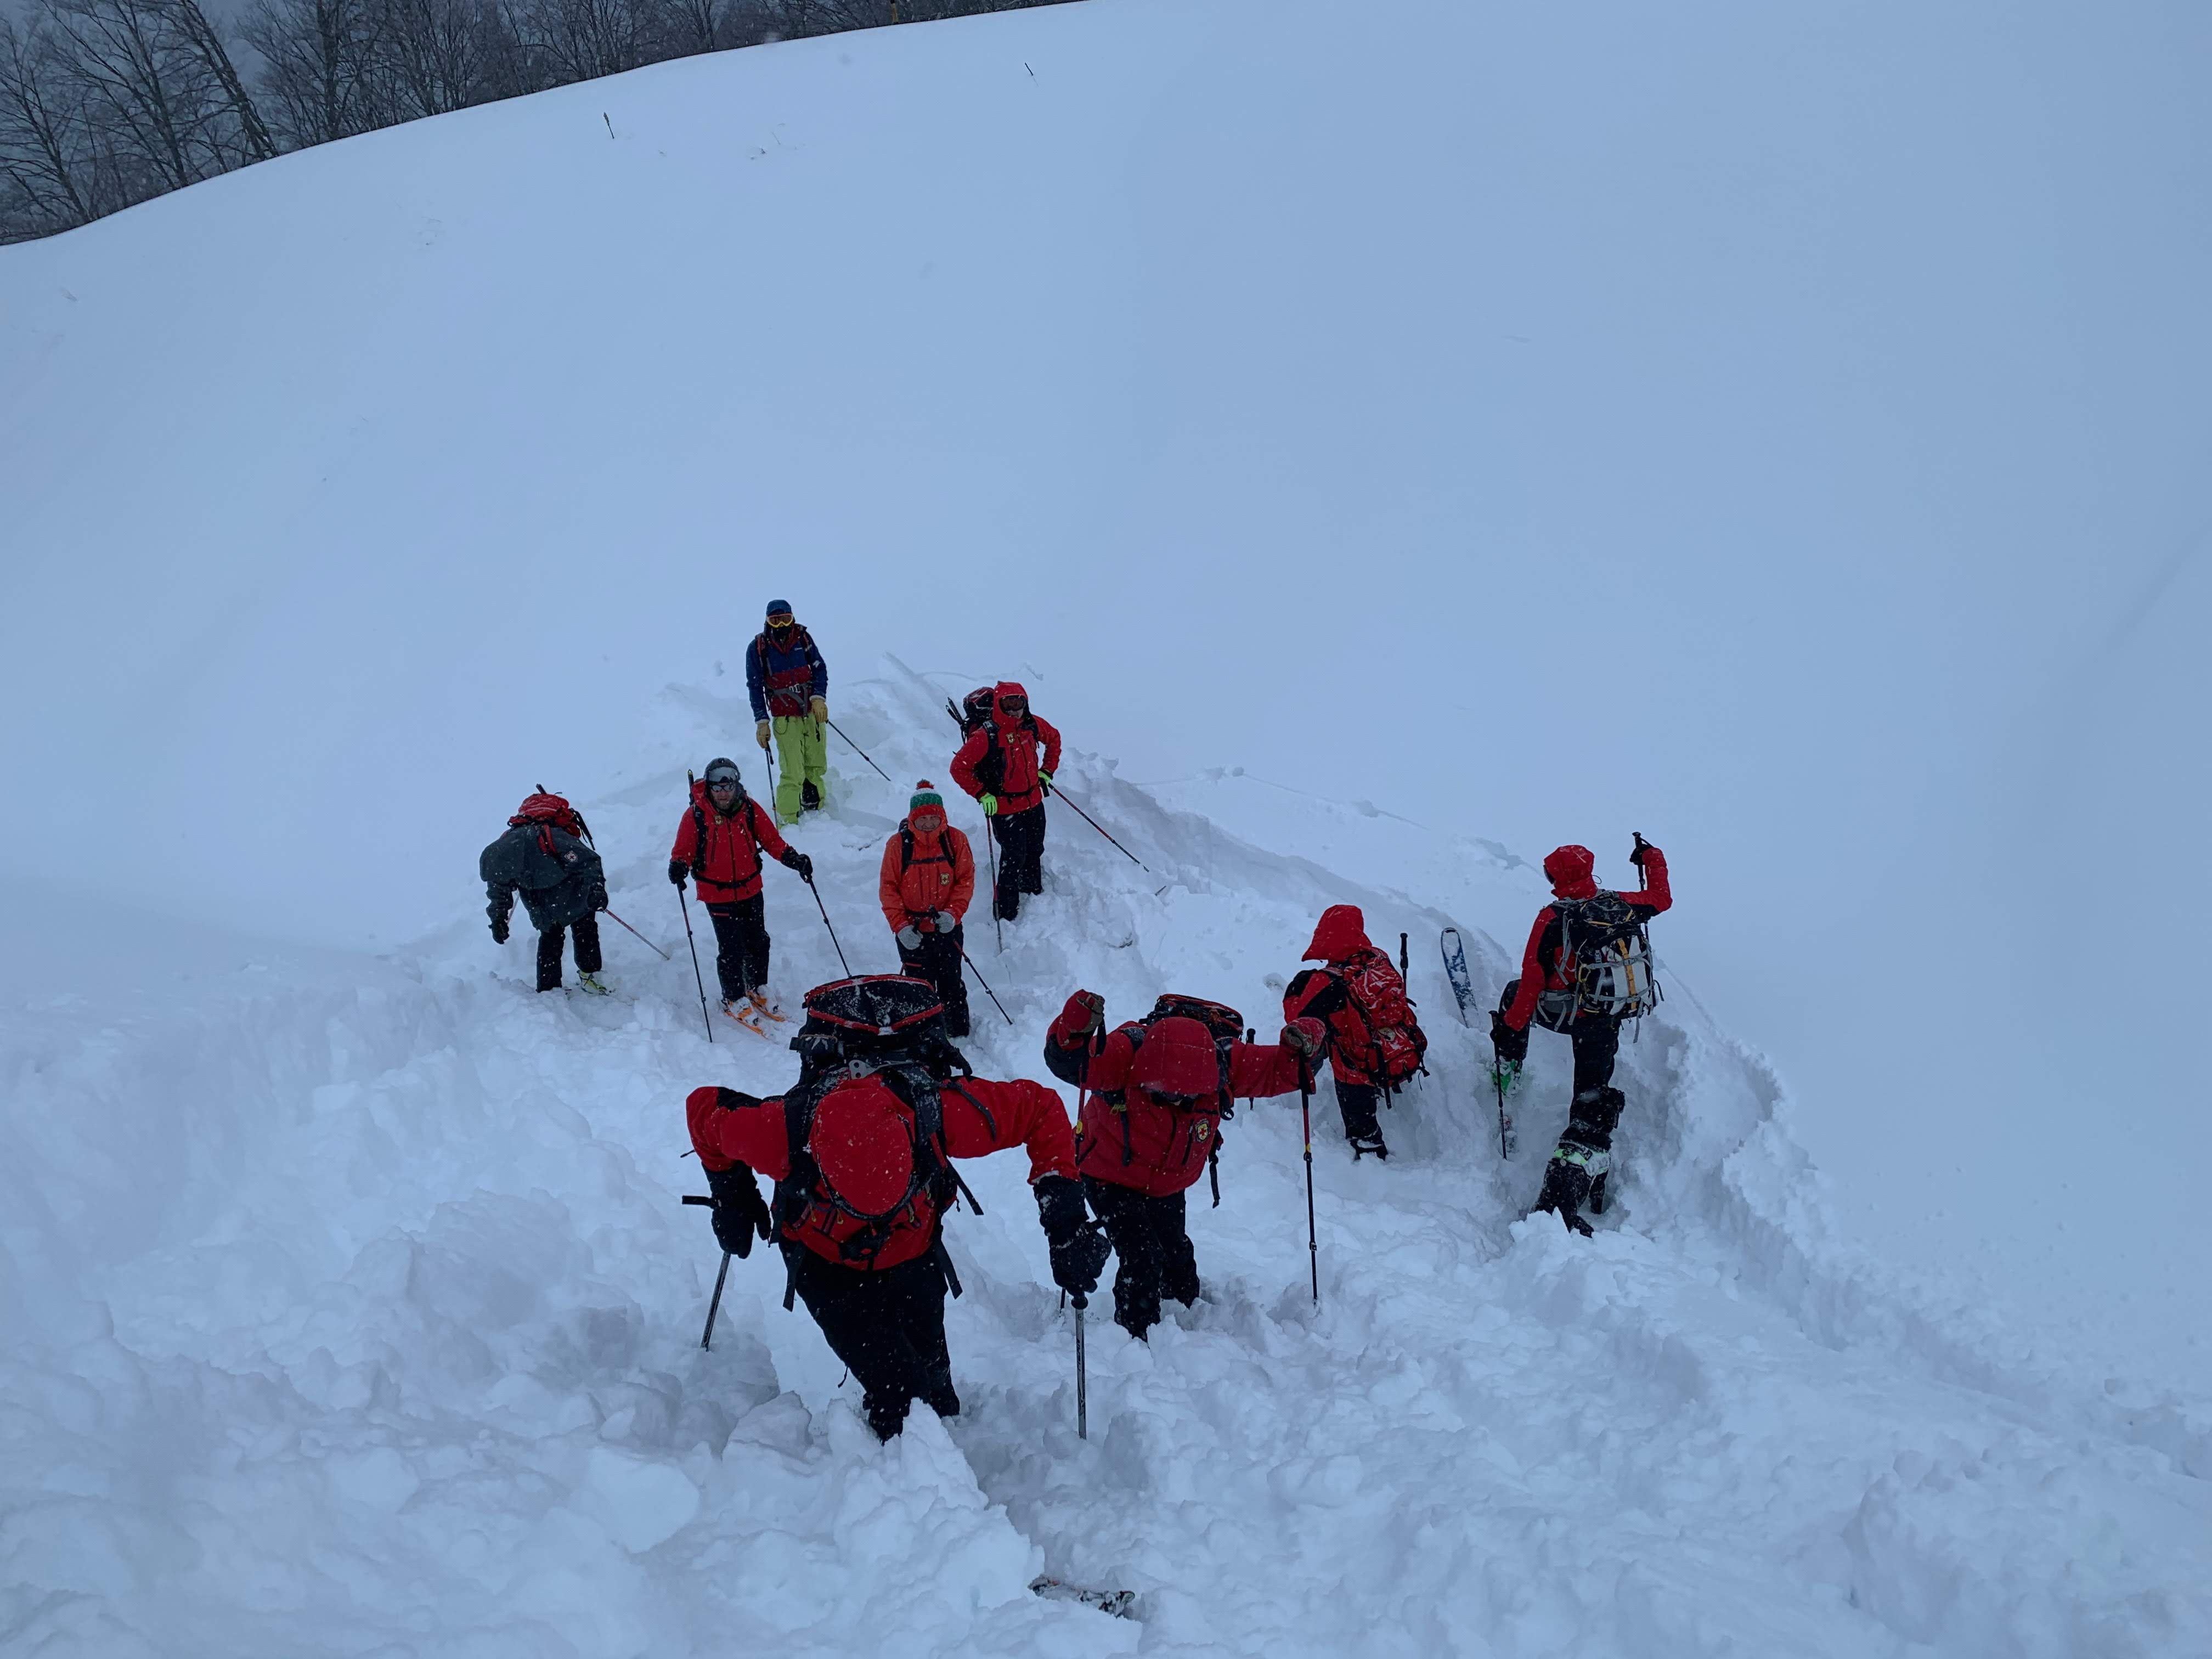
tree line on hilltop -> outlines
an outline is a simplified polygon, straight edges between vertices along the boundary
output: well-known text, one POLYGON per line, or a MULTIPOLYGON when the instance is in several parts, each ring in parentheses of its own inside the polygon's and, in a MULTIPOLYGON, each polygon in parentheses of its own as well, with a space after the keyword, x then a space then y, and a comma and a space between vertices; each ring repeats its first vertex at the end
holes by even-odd
POLYGON ((36 0, 21 20, 0 13, 0 243, 51 234, 251 162, 386 126, 696 54, 811 35, 1024 8, 1054 0, 252 0, 234 21, 212 19, 201 0, 36 0))

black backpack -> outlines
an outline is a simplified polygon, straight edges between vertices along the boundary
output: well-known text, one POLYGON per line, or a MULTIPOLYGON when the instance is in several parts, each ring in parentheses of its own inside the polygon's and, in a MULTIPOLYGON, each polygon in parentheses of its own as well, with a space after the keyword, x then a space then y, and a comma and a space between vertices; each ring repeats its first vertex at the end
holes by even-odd
MULTIPOLYGON (((801 1079, 783 1097, 790 1175, 776 1183, 770 1210, 780 1235, 796 1229, 817 1206, 853 1218, 860 1224, 839 1246, 845 1261, 864 1267, 872 1261, 924 1194, 940 1218, 963 1196, 979 1216, 982 1210, 943 1151, 942 1087, 953 1087, 989 1119, 988 1109, 961 1088, 956 1075, 972 1073, 945 1031, 943 1000, 928 982, 900 975, 870 975, 830 982, 810 991, 804 1000, 806 1018, 789 1045, 801 1057, 801 1079), (883 1216, 863 1216, 846 1205, 826 1182, 807 1148, 815 1116, 823 1100, 836 1087, 872 1079, 879 1081, 910 1109, 914 1121, 913 1176, 904 1200, 883 1216)), ((930 1247, 956 1297, 962 1289, 939 1237, 930 1247)), ((796 1261, 788 1251, 805 1247, 787 1243, 787 1261, 795 1274, 784 1298, 787 1310, 793 1304, 796 1261)))
POLYGON ((1583 1012, 1620 1019, 1638 1019, 1654 1010, 1662 996, 1656 979, 1644 915, 1615 891, 1601 890, 1592 897, 1578 901, 1553 899, 1559 932, 1556 970, 1567 988, 1546 992, 1538 1010, 1554 1030, 1570 1024, 1583 1012))

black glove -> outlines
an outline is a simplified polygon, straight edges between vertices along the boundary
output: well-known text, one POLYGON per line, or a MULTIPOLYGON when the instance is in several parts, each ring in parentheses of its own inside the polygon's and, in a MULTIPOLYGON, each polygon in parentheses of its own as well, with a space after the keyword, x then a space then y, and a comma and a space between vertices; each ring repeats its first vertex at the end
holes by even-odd
POLYGON ((1491 1017, 1491 1034, 1496 1056, 1500 1063, 1517 1066, 1525 1060, 1528 1044, 1528 1034, 1525 1029, 1516 1030, 1508 1024, 1502 1011, 1493 1011, 1491 1017))
POLYGON ((1644 863, 1645 852, 1650 844, 1637 832, 1632 832, 1633 846, 1629 858, 1632 864, 1640 868, 1644 863))
POLYGON ((672 884, 681 887, 690 872, 690 867, 684 860, 671 859, 667 872, 668 878, 672 884))
POLYGON ((773 1223, 766 1204, 760 1196, 751 1168, 738 1162, 722 1171, 706 1171, 715 1204, 710 1214, 717 1242, 724 1250, 742 1259, 750 1255, 756 1233, 763 1240, 772 1237, 773 1223))
POLYGON ((503 916, 493 918, 490 922, 490 929, 495 943, 502 945, 507 942, 510 933, 508 919, 503 916))
POLYGON ((609 903, 609 894, 603 882, 593 884, 587 896, 591 910, 594 913, 605 910, 609 903))
POLYGON ((803 881, 811 884, 813 866, 810 857, 793 849, 787 848, 780 860, 784 866, 799 874, 803 881))
POLYGON ((1056 1285, 1073 1296, 1084 1297, 1094 1290, 1112 1248, 1104 1236, 1090 1223, 1079 1182, 1065 1176, 1048 1175, 1035 1183, 1041 1222, 1048 1239, 1052 1275, 1056 1285))

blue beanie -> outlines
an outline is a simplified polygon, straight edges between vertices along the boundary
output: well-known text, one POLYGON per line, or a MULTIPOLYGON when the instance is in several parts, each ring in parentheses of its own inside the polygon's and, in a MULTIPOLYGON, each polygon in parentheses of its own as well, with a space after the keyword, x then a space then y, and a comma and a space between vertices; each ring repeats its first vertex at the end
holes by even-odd
POLYGON ((779 599, 769 600, 766 608, 766 615, 771 617, 780 613, 792 613, 793 608, 788 600, 779 599))

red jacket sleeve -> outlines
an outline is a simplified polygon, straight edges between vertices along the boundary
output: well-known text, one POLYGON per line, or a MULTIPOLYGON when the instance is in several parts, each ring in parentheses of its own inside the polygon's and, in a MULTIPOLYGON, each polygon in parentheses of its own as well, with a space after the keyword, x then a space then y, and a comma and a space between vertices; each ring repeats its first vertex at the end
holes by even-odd
POLYGON ((1548 904, 1537 915, 1526 945, 1516 995, 1504 1015, 1507 1024, 1516 1030, 1527 1030, 1546 984, 1546 972, 1540 958, 1540 946, 1547 927, 1554 921, 1557 913, 1548 904))
POLYGON ((988 750, 989 737, 988 727, 981 726, 969 735, 957 751, 951 764, 951 774, 961 788, 971 797, 980 799, 984 791, 975 772, 975 768, 988 750))
POLYGON ((1064 1103, 1057 1093, 1037 1082, 1024 1079, 1002 1082, 975 1079, 954 1079, 940 1089, 946 1152, 954 1158, 972 1158, 1021 1145, 1030 1152, 1031 1183, 1045 1175, 1075 1176, 1073 1135, 1064 1103))
POLYGON ((1052 724, 1031 714, 1036 731, 1043 744, 1043 756, 1039 766, 1042 770, 1057 772, 1061 751, 1061 736, 1052 724))
POLYGON ((900 861, 900 837, 895 833, 884 848, 880 866, 878 889, 879 902, 890 928, 895 933, 906 924, 906 911, 903 896, 900 861))
POLYGON ((1230 1073, 1232 1095, 1239 1098, 1261 1098, 1296 1091, 1302 1086, 1303 1065, 1297 1054, 1279 1043, 1275 1045, 1234 1044, 1230 1053, 1230 1073))
POLYGON ((947 824, 943 833, 953 856, 953 884, 943 907, 958 919, 963 919, 972 900, 975 884, 975 869, 969 841, 964 833, 947 824))
POLYGON ((704 1168, 719 1172, 740 1161, 778 1181, 788 1175, 788 1141, 781 1097, 750 1104, 732 1104, 745 1098, 713 1085, 692 1090, 686 1101, 687 1118, 693 1145, 704 1168))
POLYGON ((1655 915, 1671 908, 1671 890, 1668 870, 1664 855, 1659 848, 1646 843, 1642 866, 1644 884, 1643 891, 1622 895, 1630 904, 1655 915))
POLYGON ((778 859, 790 850, 787 843, 777 830, 772 815, 763 811, 757 799, 748 797, 749 820, 753 829, 756 839, 767 854, 778 859))
POLYGON ((680 860, 696 868, 697 861, 698 820, 695 812, 687 808, 682 816, 671 854, 671 860, 680 860))

